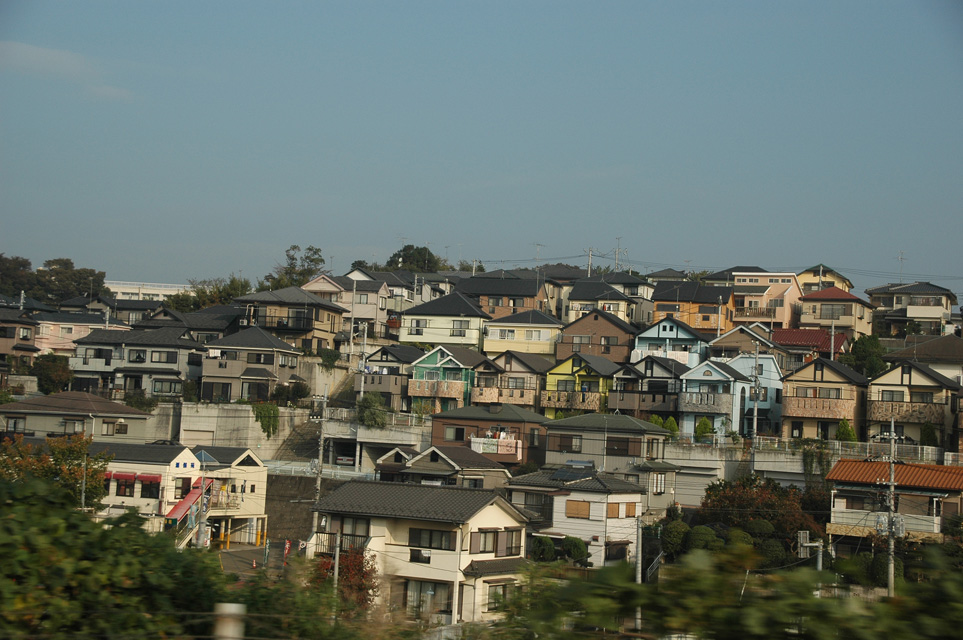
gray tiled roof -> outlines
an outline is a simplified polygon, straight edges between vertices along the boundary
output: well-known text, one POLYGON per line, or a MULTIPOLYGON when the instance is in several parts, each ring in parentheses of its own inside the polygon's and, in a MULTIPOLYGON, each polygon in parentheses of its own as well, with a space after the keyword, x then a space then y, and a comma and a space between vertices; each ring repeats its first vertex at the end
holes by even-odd
POLYGON ((207 343, 208 348, 220 348, 229 347, 246 349, 275 350, 289 352, 297 352, 293 347, 272 335, 260 327, 251 327, 236 333, 207 343))
POLYGON ((866 377, 847 366, 837 361, 826 358, 820 357, 810 362, 805 364, 794 371, 784 376, 781 380, 786 380, 790 378, 797 379, 806 379, 801 373, 814 366, 820 362, 823 366, 832 370, 845 379, 852 383, 860 386, 864 386, 868 385, 869 381, 866 377))
POLYGON ((580 322, 585 322, 590 315, 598 315, 601 319, 605 319, 611 324, 620 330, 634 337, 639 332, 637 328, 622 320, 618 317, 608 312, 599 309, 595 309, 568 324, 562 329, 563 333, 580 322))
POLYGON ((563 488, 588 492, 609 494, 614 493, 638 493, 643 491, 644 487, 611 474, 595 471, 592 475, 567 481, 557 478, 557 469, 545 469, 537 472, 511 478, 508 483, 511 486, 524 486, 548 488, 563 488))
POLYGON ((606 282, 584 279, 575 282, 569 295, 569 300, 577 301, 588 300, 594 301, 603 300, 631 301, 632 300, 606 282))
POLYGON ((204 451, 222 465, 228 465, 232 464, 246 454, 251 455, 253 460, 258 460, 248 448, 242 447, 217 446, 203 445, 196 445, 191 447, 192 452, 197 455, 202 451, 204 451))
POLYGON ((510 404, 500 405, 472 405, 450 410, 432 415, 433 419, 443 419, 447 418, 486 421, 523 422, 540 424, 548 420, 544 415, 510 404))
POLYGON ((487 314, 478 307, 476 302, 470 299, 458 291, 452 293, 405 310, 404 315, 416 315, 439 316, 492 318, 487 314))
POLYGON ((712 365, 734 380, 743 381, 751 380, 747 376, 732 367, 724 362, 716 360, 708 360, 712 365))
POLYGON ((438 486, 352 480, 337 488, 320 499, 315 505, 314 510, 322 512, 374 517, 403 518, 461 524, 489 505, 502 499, 493 491, 447 486, 438 486))
POLYGON ((961 385, 949 378, 933 369, 927 365, 911 360, 905 360, 894 363, 894 366, 887 371, 874 378, 873 381, 881 377, 896 367, 907 365, 928 377, 938 384, 947 389, 958 391, 961 389, 961 385))
POLYGON ((735 266, 730 268, 715 272, 705 276, 703 279, 707 281, 731 281, 733 273, 768 273, 768 271, 758 266, 735 266))
POLYGON ((140 444, 94 441, 89 446, 90 454, 105 452, 114 456, 112 461, 119 462, 142 462, 168 464, 183 452, 188 447, 178 444, 174 445, 162 444, 140 444))
POLYGON ((376 280, 364 280, 354 279, 347 276, 334 276, 331 279, 346 291, 371 292, 378 292, 386 284, 382 281, 376 280))
MULTIPOLYGON (((425 355, 424 351, 416 347, 409 345, 398 345, 393 344, 382 346, 375 354, 382 351, 391 355, 396 361, 407 364, 412 363, 425 355)), ((391 361, 383 361, 374 359, 369 357, 366 362, 371 366, 376 366, 380 363, 391 361)))
POLYGON ((464 294, 474 296, 487 295, 530 297, 536 296, 544 284, 544 280, 511 278, 476 277, 478 276, 462 280, 457 284, 455 290, 464 294))
POLYGON ((277 376, 268 370, 260 367, 248 367, 243 371, 239 377, 242 379, 277 379, 277 376))
POLYGON ((122 403, 112 401, 89 393, 77 391, 66 391, 49 395, 33 397, 22 401, 0 405, 0 413, 46 413, 59 414, 123 416, 148 418, 150 414, 128 406, 122 403))
POLYGON ((292 286, 272 291, 262 291, 235 298, 234 302, 245 303, 252 303, 271 304, 285 306, 306 306, 319 307, 344 313, 348 310, 335 303, 323 299, 296 286, 292 286))
POLYGON ((505 470, 504 466, 490 459, 481 453, 472 450, 469 446, 457 445, 450 445, 446 446, 438 445, 430 448, 421 454, 422 455, 433 449, 437 451, 449 459, 461 469, 488 469, 505 470))
POLYGON ((593 280, 605 282, 611 284, 634 285, 647 284, 646 280, 638 275, 622 271, 617 272, 611 272, 603 274, 598 274, 584 279, 591 281, 593 280))
POLYGON ((89 335, 74 341, 79 345, 113 345, 169 347, 205 350, 204 345, 192 339, 184 338, 183 335, 189 335, 185 327, 161 327, 163 328, 126 331, 127 330, 94 329, 89 335))
POLYGON ((25 309, 23 310, 7 308, 0 308, 0 322, 13 323, 31 326, 35 326, 39 323, 30 317, 28 311, 25 309))
POLYGON ((952 290, 924 281, 919 281, 910 283, 891 283, 867 289, 864 291, 869 295, 875 295, 891 293, 918 294, 926 294, 949 295, 954 301, 956 297, 952 290))
POLYGON ((555 362, 539 355, 523 352, 510 350, 498 355, 496 358, 509 354, 514 360, 519 361, 532 371, 536 373, 543 374, 555 366, 555 362))
POLYGON ((688 302, 706 304, 717 304, 720 296, 724 304, 729 300, 733 291, 732 287, 724 286, 701 285, 695 282, 688 281, 680 282, 663 281, 656 284, 652 299, 657 302, 688 302))
POLYGON ((882 357, 885 361, 913 360, 924 362, 955 363, 963 363, 963 339, 953 334, 943 336, 896 351, 890 352, 882 357))
POLYGON ((529 311, 520 312, 489 321, 488 324, 514 324, 537 325, 562 326, 562 322, 553 316, 538 310, 527 310, 529 311))
POLYGON ((580 358, 585 366, 591 369, 603 377, 614 375, 619 369, 621 365, 613 362, 601 356, 589 355, 587 354, 577 353, 572 355, 569 359, 574 358, 580 358))
MULTIPOLYGON (((82 313, 60 312, 40 312, 33 314, 32 318, 39 322, 46 322, 62 324, 91 325, 103 325, 105 321, 103 313, 82 313)), ((114 327, 124 327, 129 326, 125 323, 121 322, 115 318, 110 318, 109 322, 109 326, 114 327)))
POLYGON ((573 429, 578 429, 586 431, 632 432, 644 434, 653 434, 670 435, 669 431, 654 424, 623 414, 612 414, 590 413, 557 420, 550 421, 544 424, 549 431, 556 428, 573 429))
POLYGON ((469 348, 451 345, 447 345, 442 348, 450 353, 459 363, 468 368, 474 368, 483 363, 487 362, 497 369, 501 369, 496 364, 482 354, 469 348))
POLYGON ((462 571, 465 576, 477 577, 491 575, 516 574, 524 570, 528 562, 525 558, 518 556, 517 557, 499 558, 488 560, 474 560, 462 571))

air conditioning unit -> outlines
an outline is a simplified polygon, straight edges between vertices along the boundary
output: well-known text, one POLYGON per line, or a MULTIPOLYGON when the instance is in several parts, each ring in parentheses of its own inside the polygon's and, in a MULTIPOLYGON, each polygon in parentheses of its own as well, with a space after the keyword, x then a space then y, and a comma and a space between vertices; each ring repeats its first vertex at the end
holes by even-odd
POLYGON ((248 326, 248 320, 246 319, 240 319, 239 322, 239 326, 248 326))

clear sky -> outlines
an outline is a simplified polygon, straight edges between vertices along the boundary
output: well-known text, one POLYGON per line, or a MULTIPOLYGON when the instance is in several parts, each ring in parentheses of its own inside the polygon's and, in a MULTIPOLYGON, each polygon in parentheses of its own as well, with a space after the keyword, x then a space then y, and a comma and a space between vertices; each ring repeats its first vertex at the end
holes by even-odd
POLYGON ((253 279, 268 272, 291 243, 319 245, 336 275, 357 259, 382 261, 405 242, 423 245, 453 261, 478 258, 489 268, 535 265, 535 259, 585 264, 591 247, 597 264, 609 264, 620 245, 623 263, 643 272, 663 268, 719 269, 735 265, 797 270, 822 262, 844 271, 862 288, 902 279, 929 279, 963 294, 961 259, 963 184, 963 3, 956 1, 658 2, 470 1, 340 2, 63 2, 0 0, 0 253, 29 257, 36 266, 58 256, 107 272, 108 279, 174 282, 239 273, 253 279))

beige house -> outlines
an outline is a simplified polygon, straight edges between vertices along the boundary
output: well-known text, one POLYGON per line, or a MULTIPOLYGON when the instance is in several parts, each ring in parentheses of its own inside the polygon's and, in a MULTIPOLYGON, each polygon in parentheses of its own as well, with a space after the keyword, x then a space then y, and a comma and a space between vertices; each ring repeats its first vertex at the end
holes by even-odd
POLYGON ((436 444, 421 452, 408 447, 397 447, 377 459, 375 468, 379 480, 441 486, 458 486, 479 489, 496 489, 505 486, 511 476, 507 468, 469 447, 458 445, 441 446, 436 444))
POLYGON ((384 281, 357 279, 346 276, 330 276, 323 274, 303 285, 302 289, 344 307, 348 311, 344 316, 346 329, 351 325, 356 335, 364 329, 369 337, 384 338, 388 336, 388 301, 392 293, 384 281))
POLYGON ((380 580, 376 604, 401 611, 411 618, 420 618, 436 624, 454 624, 460 622, 487 622, 499 619, 501 602, 522 582, 525 563, 525 530, 527 518, 519 509, 493 491, 454 487, 351 480, 322 497, 313 510, 320 512, 321 529, 309 544, 309 551, 332 556, 340 538, 341 554, 358 547, 373 558, 380 580))
POLYGON ((150 414, 99 396, 79 391, 66 391, 45 396, 36 396, 17 402, 0 405, 0 422, 4 423, 2 430, 9 434, 18 433, 28 436, 49 437, 80 434, 92 436, 95 441, 120 440, 126 442, 145 442, 148 436, 146 428, 150 414))
POLYGON ((781 437, 833 439, 840 420, 846 419, 859 437, 865 435, 865 413, 868 379, 845 365, 825 358, 818 358, 783 377, 783 399, 781 437))
POLYGON ((118 330, 126 330, 130 328, 125 324, 102 314, 51 312, 42 312, 33 315, 32 319, 38 323, 35 344, 42 354, 51 354, 68 356, 73 356, 76 351, 75 341, 89 335, 92 330, 108 328, 118 330))
POLYGON ((7 374, 29 369, 40 350, 36 345, 38 323, 30 317, 29 312, 16 309, 0 308, 0 382, 5 382, 7 374))
POLYGON ((506 351, 491 359, 494 364, 490 372, 479 370, 475 380, 475 385, 471 391, 471 403, 476 405, 499 404, 511 404, 534 410, 540 405, 540 392, 544 389, 547 372, 554 367, 554 361, 535 354, 513 351, 506 351))
POLYGON ((950 321, 953 307, 958 304, 957 295, 949 289, 927 282, 915 282, 911 283, 892 283, 867 289, 866 292, 875 308, 873 320, 874 324, 874 333, 882 337, 902 336, 912 332, 910 323, 914 323, 921 333, 928 335, 941 335, 952 333, 953 325, 950 321))
POLYGON ((484 322, 491 319, 487 313, 481 310, 473 300, 458 292, 455 292, 409 309, 403 314, 399 335, 399 342, 427 343, 434 345, 449 345, 465 347, 477 350, 481 348, 484 322))
POLYGON ((202 364, 202 380, 200 390, 200 400, 208 402, 231 402, 241 399, 252 401, 264 401, 270 398, 277 385, 288 385, 305 381, 297 372, 300 352, 260 327, 252 327, 207 344, 208 350, 202 364))
POLYGON ((853 340, 872 333, 872 315, 873 305, 844 290, 832 286, 807 294, 800 298, 802 309, 799 325, 800 328, 813 328, 845 333, 848 339, 853 340))
POLYGON ((831 287, 835 287, 845 292, 850 292, 853 287, 853 283, 846 277, 830 267, 823 264, 818 264, 797 274, 797 278, 801 289, 804 294, 807 294, 827 288, 831 287))
POLYGON ((530 353, 554 358, 556 343, 561 330, 562 324, 558 319, 540 311, 535 310, 522 312, 486 322, 485 324, 482 350, 489 356, 507 351, 530 353))
POLYGON ((279 339, 305 352, 313 352, 323 349, 335 349, 335 336, 342 328, 344 316, 348 316, 348 311, 340 305, 321 298, 298 287, 289 287, 273 291, 263 291, 235 298, 234 302, 246 308, 240 322, 241 327, 257 326, 263 328, 279 339))
POLYGON ((869 384, 868 423, 869 438, 877 438, 889 433, 892 422, 896 436, 910 443, 918 443, 942 447, 954 430, 958 408, 956 399, 961 387, 959 383, 937 372, 928 366, 911 360, 895 363, 890 370, 874 378, 869 384), (933 430, 932 434, 924 433, 930 426, 933 430), (938 442, 931 441, 934 436, 938 442))
POLYGON ((733 272, 735 308, 734 319, 735 324, 749 324, 760 322, 775 328, 797 328, 800 312, 799 300, 801 296, 801 290, 795 273, 753 272, 733 272))

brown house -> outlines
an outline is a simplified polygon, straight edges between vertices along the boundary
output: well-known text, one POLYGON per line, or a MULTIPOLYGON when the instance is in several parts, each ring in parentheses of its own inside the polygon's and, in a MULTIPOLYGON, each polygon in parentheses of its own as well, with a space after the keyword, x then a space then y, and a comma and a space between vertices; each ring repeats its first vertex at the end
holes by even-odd
POLYGON ((513 277, 510 272, 502 271, 498 273, 503 277, 493 277, 488 274, 477 275, 460 281, 456 286, 455 290, 478 301, 478 306, 495 320, 521 312, 536 310, 550 313, 545 279, 513 277))
POLYGON ((323 349, 335 348, 334 337, 343 327, 343 316, 348 315, 348 310, 338 304, 325 300, 298 287, 288 287, 274 291, 263 291, 235 298, 235 303, 245 306, 245 312, 240 321, 241 327, 259 326, 281 340, 308 353, 323 349))
POLYGON ((866 430, 866 399, 869 380, 844 364, 824 358, 818 358, 783 378, 783 396, 782 437, 832 439, 839 423, 843 419, 847 420, 861 440, 865 440, 866 430))
POLYGON ((612 314, 601 310, 594 310, 584 315, 562 328, 559 341, 556 346, 556 360, 563 360, 574 354, 578 354, 602 357, 617 363, 628 362, 635 344, 636 328, 612 314))
POLYGON ((38 324, 35 320, 30 319, 27 311, 15 309, 0 309, 0 383, 6 384, 6 376, 10 373, 29 368, 40 350, 35 344, 38 324))
POLYGON ((471 393, 471 403, 475 405, 500 404, 516 405, 534 411, 539 405, 540 393, 543 389, 547 371, 554 366, 554 362, 540 356, 523 352, 507 351, 492 359, 493 365, 490 371, 478 371, 471 393))
POLYGON ((539 465, 544 464, 545 446, 545 430, 542 425, 549 420, 544 416, 510 404, 500 405, 495 404, 486 406, 468 406, 436 414, 432 418, 432 445, 459 445, 468 446, 492 460, 511 467, 531 461, 539 465))

